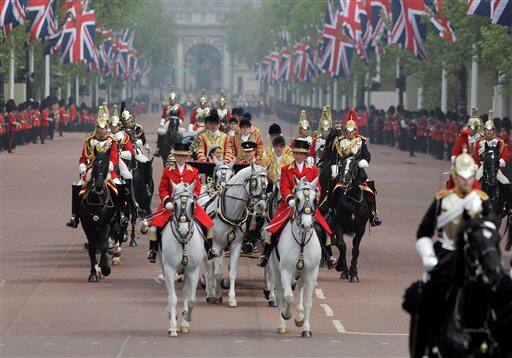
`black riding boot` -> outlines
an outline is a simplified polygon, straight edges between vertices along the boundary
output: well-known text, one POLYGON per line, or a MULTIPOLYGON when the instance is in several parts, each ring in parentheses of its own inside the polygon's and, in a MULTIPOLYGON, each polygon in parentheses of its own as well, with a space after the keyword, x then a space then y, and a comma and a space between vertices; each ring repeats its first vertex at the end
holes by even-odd
POLYGON ((158 241, 149 240, 149 244, 148 261, 152 262, 150 263, 155 263, 158 251, 158 241))
POLYGON ((327 235, 319 223, 315 222, 314 225, 315 230, 319 239, 322 249, 322 255, 327 265, 328 269, 332 269, 334 268, 336 264, 336 260, 332 255, 332 250, 331 245, 327 246, 326 244, 327 240, 327 235))
POLYGON ((77 228, 79 223, 79 218, 78 213, 80 202, 79 194, 81 190, 82 186, 73 184, 72 187, 72 215, 68 223, 65 224, 69 227, 76 228, 77 228))
POLYGON ((120 221, 120 225, 123 226, 127 226, 128 224, 128 220, 125 216, 124 214, 124 210, 126 203, 126 185, 124 184, 116 184, 116 186, 118 193, 117 197, 114 198, 114 204, 120 221))
POLYGON ((164 136, 160 135, 157 135, 157 146, 156 150, 153 154, 154 157, 159 157, 163 154, 161 153, 160 152, 161 144, 162 144, 164 140, 164 136))
POLYGON ((210 234, 208 229, 202 226, 201 227, 203 231, 204 241, 205 252, 206 250, 208 260, 210 260, 214 258, 220 256, 212 249, 213 247, 212 238, 207 236, 211 235, 210 234))
POLYGON ((141 209, 137 201, 136 202, 135 194, 133 186, 133 182, 132 179, 125 179, 126 185, 126 189, 128 190, 129 196, 130 204, 133 209, 137 214, 138 217, 143 218, 145 217, 145 211, 141 209))
POLYGON ((280 233, 276 233, 271 235, 271 242, 270 244, 266 242, 264 244, 263 253, 258 260, 257 265, 260 267, 265 267, 267 264, 270 256, 274 247, 275 247, 279 234, 280 233))
POLYGON ((368 187, 372 190, 373 194, 365 192, 365 195, 369 209, 370 220, 370 224, 373 228, 382 224, 381 220, 378 216, 376 206, 376 191, 374 181, 367 181, 367 183, 368 187))

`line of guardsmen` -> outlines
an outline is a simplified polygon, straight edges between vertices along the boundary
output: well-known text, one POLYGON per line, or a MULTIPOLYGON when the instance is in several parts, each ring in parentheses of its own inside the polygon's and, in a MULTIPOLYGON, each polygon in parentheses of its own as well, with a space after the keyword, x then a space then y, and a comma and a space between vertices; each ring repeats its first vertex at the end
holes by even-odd
POLYGON ((93 110, 83 103, 77 110, 74 97, 70 97, 67 102, 63 99, 60 100, 54 96, 49 96, 39 101, 35 101, 31 99, 25 102, 18 104, 12 99, 8 100, 4 105, 0 104, 0 151, 7 150, 10 154, 14 150, 16 146, 23 145, 30 143, 39 143, 44 144, 46 140, 53 140, 55 133, 62 137, 64 132, 78 131, 83 132, 89 132, 94 129, 95 115, 93 110))

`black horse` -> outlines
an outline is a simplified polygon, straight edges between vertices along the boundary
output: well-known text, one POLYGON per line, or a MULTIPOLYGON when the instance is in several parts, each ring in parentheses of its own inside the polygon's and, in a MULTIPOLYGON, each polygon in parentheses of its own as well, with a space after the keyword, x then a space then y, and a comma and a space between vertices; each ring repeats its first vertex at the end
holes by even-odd
POLYGON ((179 128, 180 118, 175 116, 170 116, 168 120, 165 125, 157 130, 158 136, 158 154, 162 159, 164 168, 167 162, 168 157, 175 143, 181 142, 182 137, 178 130, 179 128))
POLYGON ((92 173, 79 207, 79 215, 82 226, 88 241, 88 249, 91 266, 89 278, 89 282, 97 282, 99 277, 109 275, 111 271, 107 257, 108 238, 111 230, 111 223, 116 211, 111 190, 107 187, 106 180, 109 170, 109 152, 104 153, 95 151, 95 157, 92 164, 92 173), (100 262, 98 267, 96 256, 98 250, 100 253, 100 262))
POLYGON ((323 165, 320 174, 320 179, 324 179, 328 183, 322 183, 323 187, 329 188, 327 195, 322 202, 320 207, 323 215, 326 217, 334 233, 335 237, 334 243, 337 247, 340 253, 337 263, 336 269, 340 273, 340 279, 350 279, 350 282, 359 282, 357 267, 357 263, 359 255, 359 247, 366 230, 366 225, 369 219, 369 209, 364 192, 360 185, 361 180, 359 177, 358 156, 357 155, 342 158, 338 164, 338 176, 332 181, 330 174, 331 170, 329 165, 323 165), (346 254, 347 246, 343 238, 345 234, 353 235, 352 246, 352 256, 350 268, 347 265, 346 254))
POLYGON ((510 279, 502 270, 499 246, 499 234, 495 227, 483 218, 478 217, 474 219, 467 219, 461 229, 456 245, 456 251, 440 259, 440 263, 429 275, 433 278, 426 283, 419 282, 407 289, 404 307, 412 316, 410 330, 410 353, 412 357, 422 357, 428 349, 429 356, 455 357, 476 357, 483 356, 498 357, 502 356, 507 357, 511 355, 510 331, 512 324, 512 291, 510 279), (496 304, 498 294, 503 298, 496 304))

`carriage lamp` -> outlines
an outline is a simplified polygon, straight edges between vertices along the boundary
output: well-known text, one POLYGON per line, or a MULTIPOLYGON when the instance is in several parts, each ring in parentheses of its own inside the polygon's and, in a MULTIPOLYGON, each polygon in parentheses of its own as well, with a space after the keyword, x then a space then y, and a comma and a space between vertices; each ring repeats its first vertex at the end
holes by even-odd
POLYGON ((304 258, 303 253, 301 253, 297 262, 296 266, 297 270, 302 270, 304 267, 304 258))
POLYGON ((185 248, 183 251, 182 260, 182 264, 183 266, 187 266, 189 261, 188 256, 185 248))

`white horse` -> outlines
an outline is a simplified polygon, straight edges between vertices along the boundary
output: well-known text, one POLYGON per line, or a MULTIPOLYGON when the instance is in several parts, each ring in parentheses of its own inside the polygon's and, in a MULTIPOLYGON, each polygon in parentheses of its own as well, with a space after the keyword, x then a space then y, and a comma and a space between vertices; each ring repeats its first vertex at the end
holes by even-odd
POLYGON ((225 247, 230 246, 229 283, 228 306, 233 307, 237 306, 235 287, 237 264, 241 251, 241 244, 249 225, 248 221, 251 211, 255 210, 255 206, 265 193, 267 182, 266 172, 264 168, 258 165, 252 165, 241 170, 226 183, 221 193, 207 209, 209 213, 212 207, 216 212, 213 229, 213 248, 218 257, 213 259, 213 271, 211 279, 212 291, 206 293, 213 294, 214 303, 222 303, 221 285, 222 275, 221 259, 220 255, 225 247))
POLYGON ((291 306, 294 300, 292 285, 296 271, 299 271, 301 278, 297 284, 299 300, 296 309, 295 325, 302 328, 302 337, 308 338, 312 336, 309 323, 314 286, 317 279, 319 266, 321 258, 321 246, 313 225, 317 193, 316 186, 318 178, 309 183, 304 179, 299 180, 295 179, 294 199, 295 199, 293 219, 288 222, 281 233, 279 241, 271 256, 271 270, 276 290, 276 296, 279 312, 278 333, 285 334, 287 329, 285 321, 292 317, 291 306))
POLYGON ((207 181, 212 180, 211 184, 203 185, 201 191, 197 200, 198 204, 204 207, 206 205, 215 197, 215 193, 209 193, 209 187, 213 187, 213 191, 216 192, 220 191, 224 186, 231 178, 234 174, 234 169, 233 169, 235 162, 227 163, 220 161, 215 158, 215 166, 212 179, 207 179, 207 181), (213 194, 214 197, 210 196, 213 194))
POLYGON ((187 334, 190 330, 190 324, 192 317, 192 310, 196 303, 196 290, 200 274, 201 265, 206 256, 202 231, 198 224, 193 220, 194 206, 194 196, 193 191, 196 183, 189 184, 181 183, 177 185, 173 184, 173 191, 174 211, 169 223, 165 227, 162 233, 162 245, 161 260, 167 289, 168 301, 167 310, 170 321, 169 337, 178 337, 177 314, 177 298, 175 290, 175 274, 183 269, 185 273, 185 284, 183 292, 183 305, 182 322, 180 326, 180 331, 187 334))

